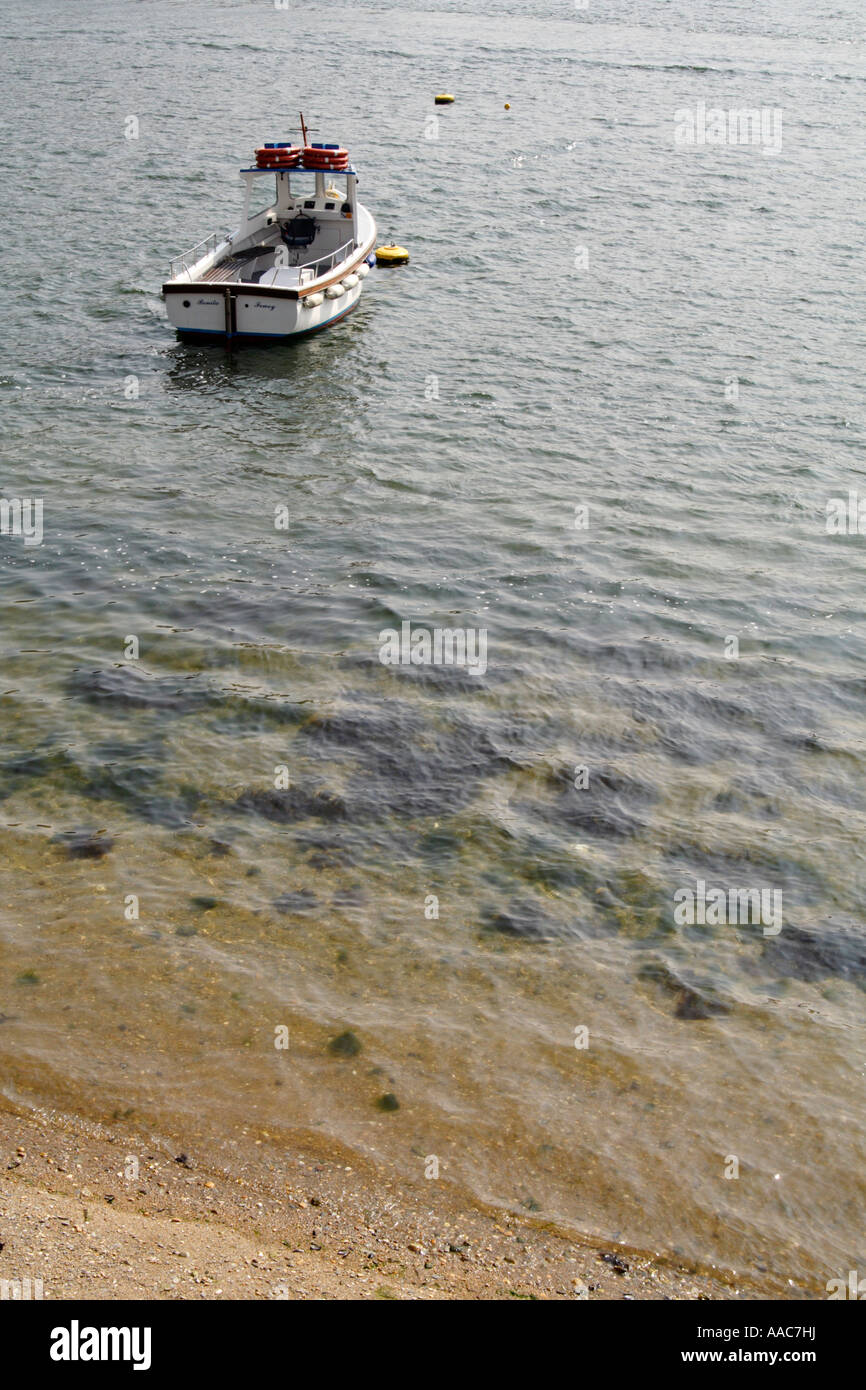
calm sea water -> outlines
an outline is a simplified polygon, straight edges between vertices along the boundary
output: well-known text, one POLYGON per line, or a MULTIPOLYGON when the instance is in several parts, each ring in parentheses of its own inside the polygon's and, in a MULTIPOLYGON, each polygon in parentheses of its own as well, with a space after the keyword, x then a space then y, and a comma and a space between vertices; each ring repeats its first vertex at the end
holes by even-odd
POLYGON ((5 242, 2 497, 44 498, 43 544, 3 535, 0 1057, 5 1092, 95 1118, 166 1127, 237 1166, 279 1157, 300 1134, 380 1158, 411 1183, 437 1154, 442 1180, 507 1209, 737 1271, 772 1291, 811 1289, 866 1263, 862 1224, 866 1156, 863 889, 866 538, 827 533, 826 505, 864 482, 864 21, 856 3, 526 3, 278 8, 266 2, 3 4, 5 242), (291 347, 229 351, 176 343, 158 297, 169 256, 238 219, 240 166, 263 139, 288 137, 301 108, 320 137, 348 144, 382 236, 410 247, 410 267, 370 275, 359 310, 340 327, 291 347), (380 664, 378 633, 403 623, 487 630, 487 673, 380 664), (782 893, 782 926, 678 923, 674 895, 697 884, 782 893), (781 121, 781 148, 676 145, 676 111, 759 108, 781 121), (334 1057, 327 1043, 347 1029, 362 1043, 356 1057, 334 1057), (101 858, 76 857, 77 835, 99 833, 101 858))

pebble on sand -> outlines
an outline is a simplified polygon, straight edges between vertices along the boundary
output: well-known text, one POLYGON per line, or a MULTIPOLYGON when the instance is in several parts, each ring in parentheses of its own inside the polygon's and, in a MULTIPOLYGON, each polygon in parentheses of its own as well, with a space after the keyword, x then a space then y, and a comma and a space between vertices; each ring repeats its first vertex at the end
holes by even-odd
POLYGON ((377 1108, 383 1111, 388 1112, 396 1111, 399 1107, 399 1101, 394 1093, 385 1093, 376 1102, 377 1108))

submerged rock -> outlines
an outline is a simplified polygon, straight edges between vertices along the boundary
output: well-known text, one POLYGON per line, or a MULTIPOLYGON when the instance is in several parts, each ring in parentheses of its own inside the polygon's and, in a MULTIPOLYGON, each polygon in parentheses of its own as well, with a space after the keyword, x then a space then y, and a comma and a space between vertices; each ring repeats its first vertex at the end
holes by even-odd
POLYGON ((706 1020, 716 1015, 730 1013, 730 1007, 719 1002, 710 1001, 688 987, 684 987, 678 992, 674 1013, 677 1018, 688 1020, 706 1020))
POLYGON ((577 863, 561 854, 549 853, 543 857, 533 858, 521 865, 521 876, 529 883, 553 890, 591 886, 593 882, 593 873, 583 864, 577 863))
POLYGON ((100 859, 110 852, 114 845, 114 840, 104 831, 96 832, 85 829, 79 829, 61 833, 53 837, 53 842, 61 844, 65 847, 69 857, 75 859, 100 859))
POLYGON ((356 1035, 352 1031, 348 1030, 333 1038, 328 1045, 329 1052, 333 1055, 343 1057, 354 1057, 362 1051, 362 1045, 356 1035))
POLYGON ((354 856, 344 838, 337 838, 314 831, 305 831, 295 836, 295 843, 301 851, 310 851, 306 860, 309 866, 320 871, 325 869, 341 867, 354 864, 354 856))
POLYGON ((646 827, 648 820, 645 812, 658 798, 656 791, 636 778, 609 767, 590 767, 588 771, 588 784, 585 788, 575 787, 573 769, 558 769, 550 779, 561 794, 555 804, 532 807, 547 821, 556 823, 573 831, 603 839, 621 839, 636 836, 646 827))
POLYGON ((103 669, 74 671, 66 683, 67 695, 119 712, 131 708, 155 710, 178 714, 202 710, 213 710, 218 717, 215 730, 230 736, 298 723, 307 716, 307 709, 281 697, 249 697, 232 690, 225 691, 205 686, 198 675, 192 677, 149 675, 127 663, 103 669))
POLYGON ((638 980, 656 984, 674 997, 674 1013, 677 1018, 688 1020, 705 1020, 715 1016, 725 1015, 731 1013, 731 1006, 719 998, 713 986, 704 982, 688 981, 662 961, 647 961, 638 972, 638 980))
MULTIPOLYGON (((14 788, 20 782, 46 777, 59 780, 71 771, 77 771, 76 764, 68 752, 63 749, 40 748, 30 752, 17 755, 3 763, 0 773, 5 781, 8 779, 10 786, 14 788)), ((3 795, 9 794, 7 789, 3 795)))
POLYGON ((337 794, 330 792, 311 792, 295 787, 290 787, 285 790, 265 790, 244 792, 234 803, 237 809, 252 812, 274 822, 286 824, 310 817, 319 817, 330 820, 346 819, 348 813, 345 803, 337 794))
POLYGON ((194 688, 181 678, 148 677, 127 664, 106 669, 73 671, 66 684, 67 693, 88 703, 114 707, 119 710, 131 708, 151 709, 181 713, 207 705, 211 698, 206 690, 194 688))
POLYGON ((778 936, 765 939, 762 960, 780 975, 812 983, 830 977, 851 979, 866 989, 866 930, 862 925, 828 920, 813 926, 799 926, 784 924, 778 936))
POLYGON ((510 902, 506 911, 498 911, 489 907, 482 912, 483 931, 497 933, 517 938, 535 940, 550 940, 560 933, 554 923, 533 902, 515 899, 510 902))
POLYGON ((126 745, 112 742, 74 753, 64 749, 37 749, 32 754, 16 757, 0 767, 0 800, 25 781, 49 779, 55 787, 92 801, 105 801, 120 804, 131 814, 151 823, 177 829, 188 825, 201 797, 195 787, 182 787, 173 795, 160 790, 161 773, 159 768, 140 760, 143 745, 126 745))
POLYGON ((301 914, 309 911, 316 906, 318 900, 314 894, 308 890, 288 891, 274 901, 273 906, 282 914, 301 914))
POLYGON ((466 806, 472 800, 479 780, 514 765, 508 748, 514 736, 510 728, 502 732, 502 749, 496 743, 497 731, 472 720, 451 718, 443 725, 423 720, 403 702, 394 702, 387 713, 355 709, 311 718, 300 728, 298 736, 327 755, 348 754, 363 771, 351 781, 352 796, 367 817, 379 819, 386 813, 410 817, 450 815, 466 806))
POLYGON ((149 823, 158 825, 170 829, 178 829, 190 825, 200 799, 198 793, 193 790, 182 791, 178 796, 150 795, 138 796, 131 800, 129 808, 131 812, 149 823))
POLYGON ((332 895, 331 905, 338 908, 363 906, 367 900, 367 896, 359 885, 338 890, 332 895))
POLYGON ((315 714, 309 717, 299 730, 299 736, 319 745, 363 751, 371 744, 385 745, 397 743, 419 733, 421 725, 419 715, 402 703, 390 702, 388 714, 372 713, 362 710, 351 710, 333 714, 315 714))

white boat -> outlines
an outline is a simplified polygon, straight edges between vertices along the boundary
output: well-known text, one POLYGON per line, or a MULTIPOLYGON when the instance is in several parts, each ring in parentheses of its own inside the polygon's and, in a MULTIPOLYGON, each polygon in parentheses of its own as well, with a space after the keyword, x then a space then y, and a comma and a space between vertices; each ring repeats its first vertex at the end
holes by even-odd
POLYGON ((245 193, 242 221, 235 233, 215 234, 170 263, 170 277, 162 286, 168 317, 182 338, 285 339, 321 329, 346 317, 358 304, 367 274, 375 262, 376 227, 371 213, 357 201, 357 175, 345 150, 335 145, 309 144, 302 117, 303 145, 287 142, 266 144, 256 151, 256 164, 241 170, 245 193))

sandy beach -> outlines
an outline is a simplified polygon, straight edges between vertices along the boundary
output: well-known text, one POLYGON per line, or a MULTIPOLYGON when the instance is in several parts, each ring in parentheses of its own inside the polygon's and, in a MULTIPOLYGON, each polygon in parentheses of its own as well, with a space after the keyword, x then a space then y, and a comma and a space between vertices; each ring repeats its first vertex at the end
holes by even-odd
POLYGON ((722 1299, 760 1297, 760 1291, 623 1247, 570 1239, 542 1224, 460 1207, 448 1190, 432 1183, 423 1192, 411 1191, 386 1173, 301 1152, 268 1182, 252 1183, 213 1169, 163 1140, 140 1136, 139 1142, 47 1112, 31 1112, 2 1100, 0 1104, 0 1280, 41 1279, 44 1299, 398 1299, 578 1299, 722 1299), (139 1155, 137 1178, 126 1177, 134 1156, 139 1155))

